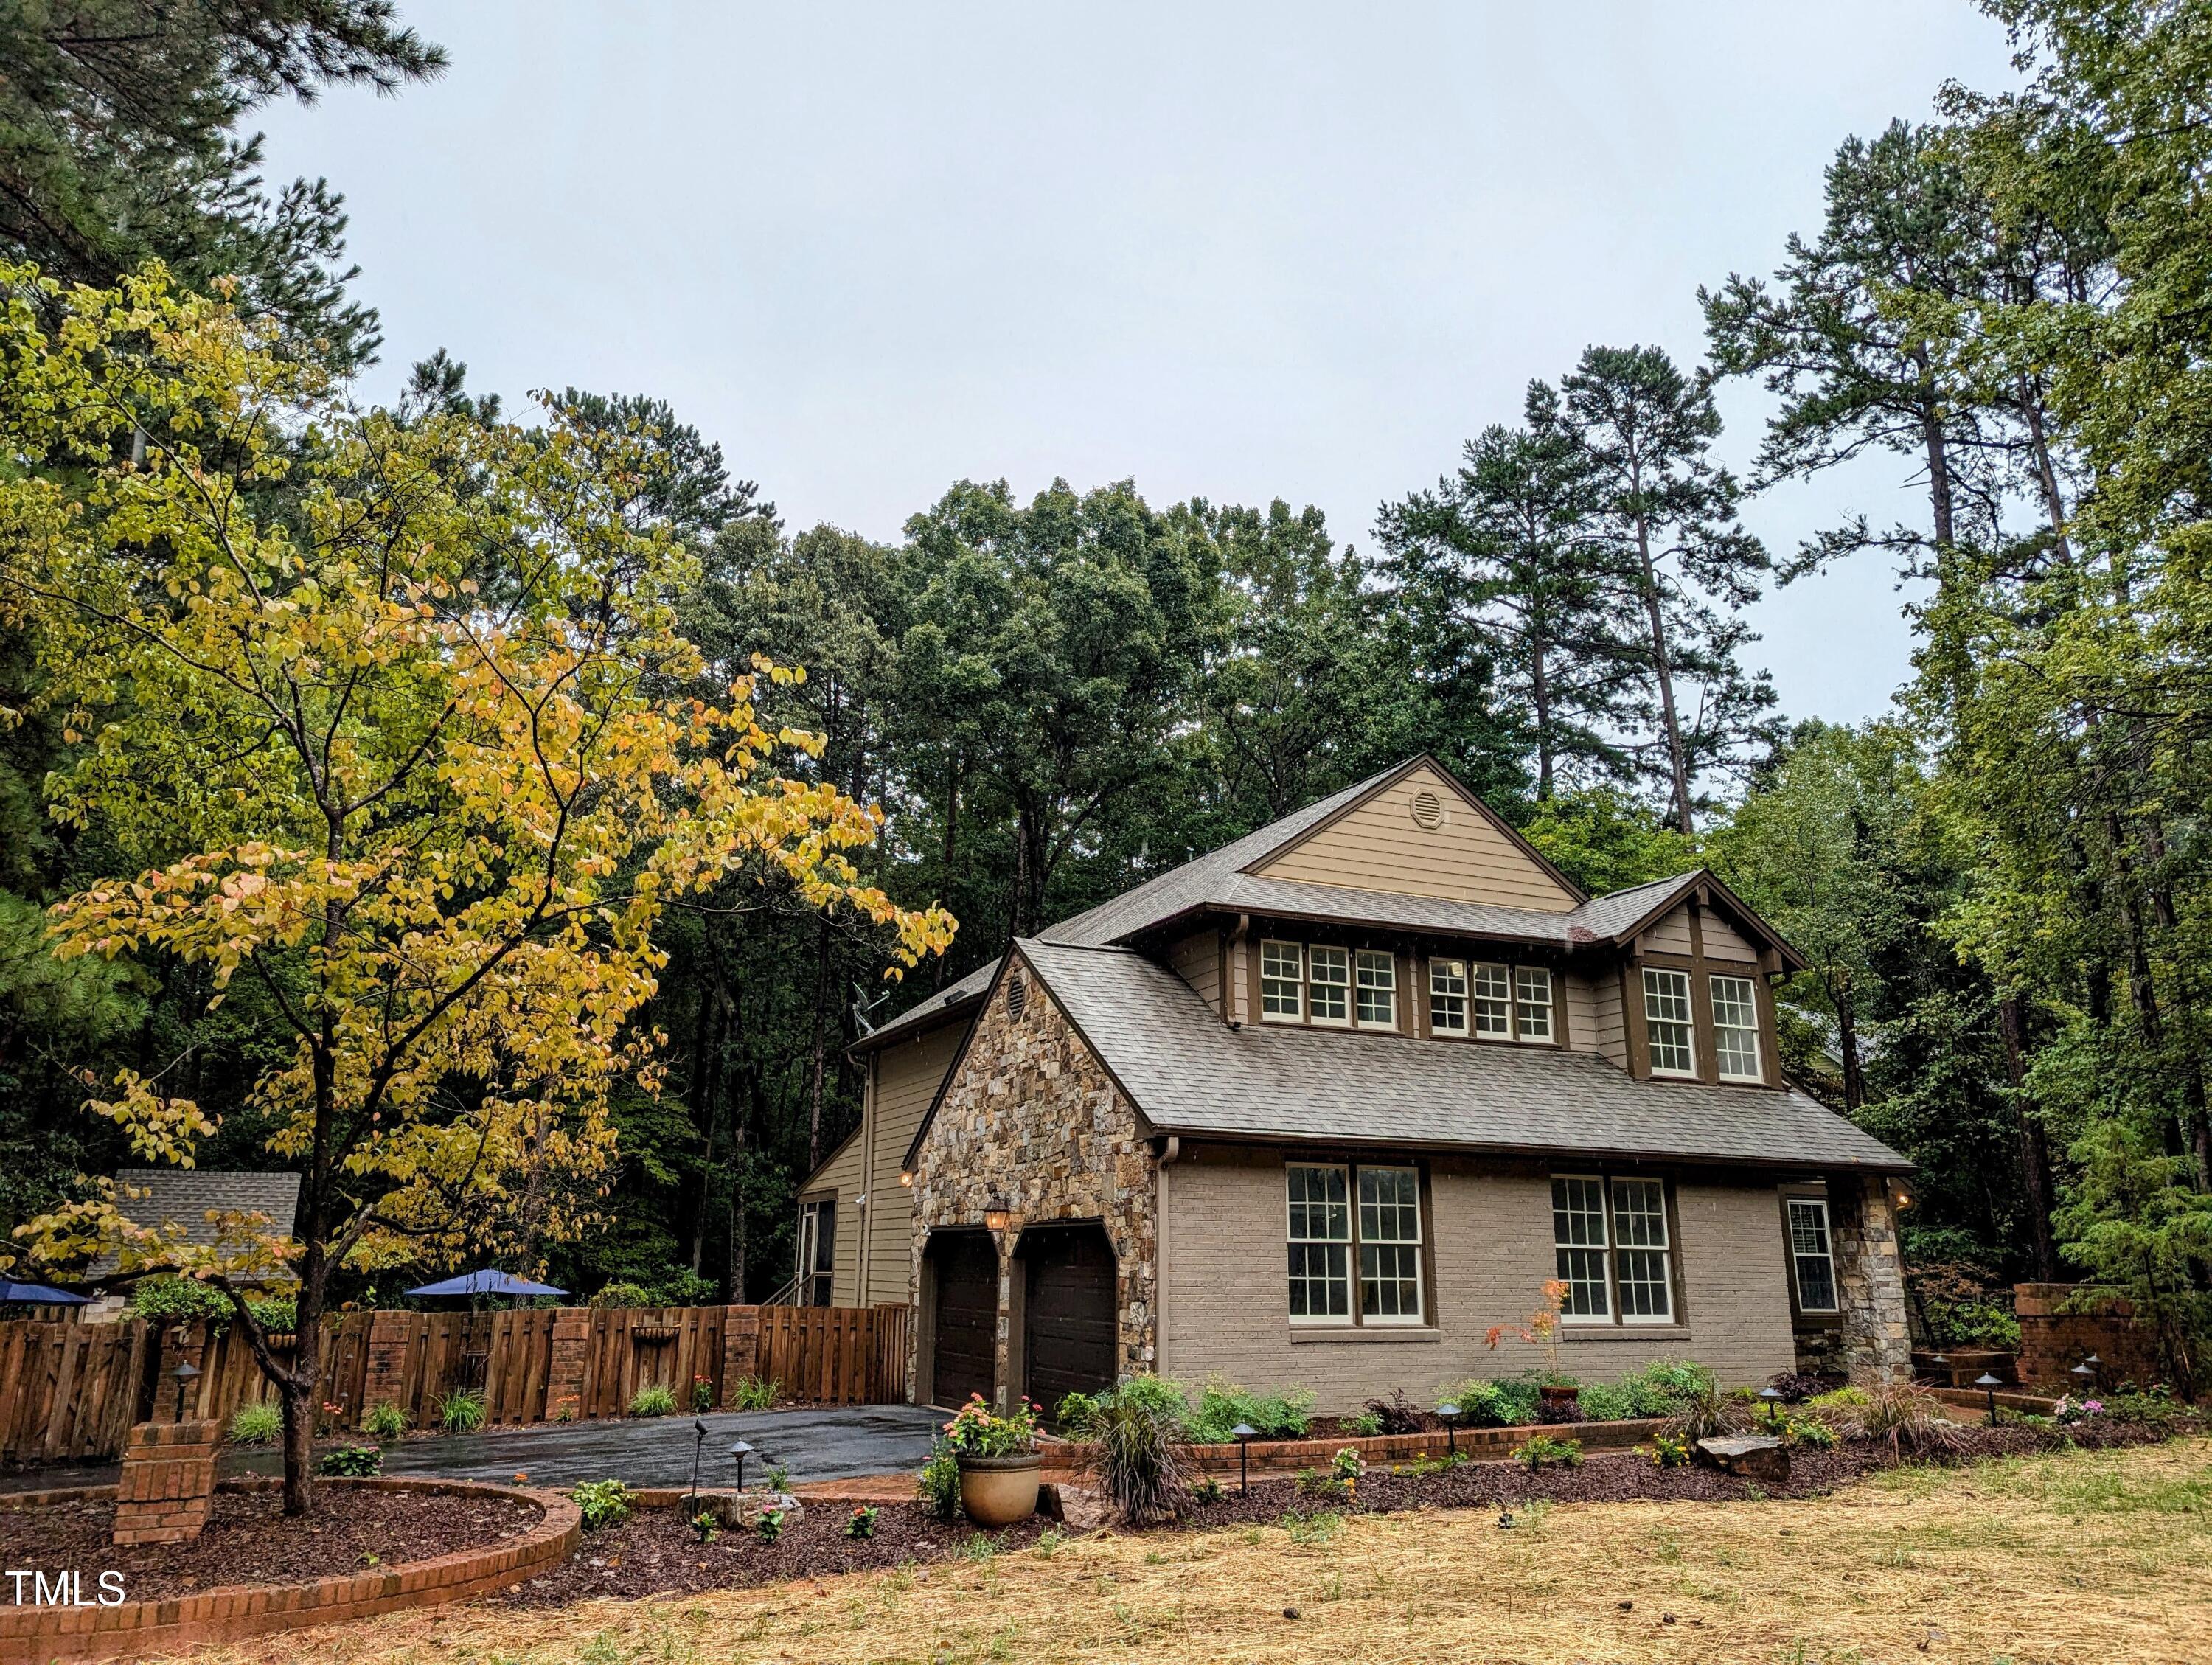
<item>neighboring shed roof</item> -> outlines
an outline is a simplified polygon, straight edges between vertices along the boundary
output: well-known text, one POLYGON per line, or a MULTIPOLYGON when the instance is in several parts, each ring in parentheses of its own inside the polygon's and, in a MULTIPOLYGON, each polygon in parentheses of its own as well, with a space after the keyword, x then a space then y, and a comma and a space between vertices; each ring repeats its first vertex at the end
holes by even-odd
POLYGON ((1231 1030, 1172 972, 1130 951, 1025 939, 1016 945, 1147 1120, 1160 1132, 1267 1139, 1338 1141, 1742 1164, 1778 1167, 1909 1171, 1911 1162, 1814 1100, 1795 1091, 1638 1080, 1596 1054, 1254 1025, 1231 1030))
MULTIPOLYGON (((294 1228, 301 1177, 296 1172, 165 1168, 151 1170, 121 1170, 115 1175, 118 1212, 134 1224, 155 1230, 173 1225, 182 1230, 185 1242, 207 1245, 216 1241, 216 1224, 208 1215, 260 1213, 268 1217, 271 1233, 289 1237, 294 1228)), ((92 1276, 105 1275, 114 1269, 115 1260, 111 1255, 94 1263, 92 1276)))

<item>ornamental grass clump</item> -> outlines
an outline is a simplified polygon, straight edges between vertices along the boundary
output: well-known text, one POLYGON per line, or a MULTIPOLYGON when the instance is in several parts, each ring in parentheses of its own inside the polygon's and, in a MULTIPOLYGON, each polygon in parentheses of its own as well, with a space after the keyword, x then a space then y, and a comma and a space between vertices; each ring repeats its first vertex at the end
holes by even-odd
POLYGON ((265 1445, 274 1441, 283 1431, 283 1416, 281 1406, 274 1402, 241 1404, 233 1414, 228 1435, 233 1443, 265 1445))
POLYGON ((1102 1496, 1129 1522, 1145 1524, 1171 1519, 1180 1513, 1187 1497, 1186 1478, 1177 1444, 1183 1436, 1183 1400, 1180 1392, 1164 1393, 1158 1378, 1139 1376, 1103 1395, 1084 1397, 1078 1419, 1067 1425, 1069 1434, 1088 1445, 1086 1468, 1097 1479, 1102 1496))
POLYGON ((410 1419, 405 1411, 396 1403, 387 1401, 379 1402, 369 1408, 363 1419, 363 1430, 380 1443, 388 1443, 400 1438, 410 1426, 410 1419))
POLYGON ((655 1383, 637 1389, 629 1401, 628 1408, 629 1416, 642 1418, 664 1416, 672 1413, 678 1408, 674 1389, 667 1384, 655 1383))
POLYGON ((1950 1418, 1943 1401, 1931 1392, 1911 1382, 1876 1381, 1860 1389, 1864 1402, 1851 1407, 1843 1419, 1843 1431, 1850 1437, 1875 1441, 1887 1445, 1893 1461, 1944 1461, 1960 1455, 1967 1444, 1966 1431, 1950 1418))

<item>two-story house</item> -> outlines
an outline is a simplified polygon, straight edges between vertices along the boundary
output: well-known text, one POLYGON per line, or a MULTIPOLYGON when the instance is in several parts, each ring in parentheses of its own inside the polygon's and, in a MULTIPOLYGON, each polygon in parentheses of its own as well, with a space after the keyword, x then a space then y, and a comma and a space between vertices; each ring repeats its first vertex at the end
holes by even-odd
POLYGON ((1787 943, 1708 871, 1590 898, 1429 757, 1414 758, 1051 928, 867 1036, 864 1121, 801 1191, 802 1300, 913 1306, 912 1396, 939 1406, 1024 1392, 1042 1401, 1146 1370, 1195 1382, 1218 1371, 1256 1389, 1304 1383, 1328 1413, 1400 1387, 1419 1399, 1443 1380, 1516 1370, 1535 1361, 1525 1347, 1486 1348, 1488 1328, 1526 1318, 1550 1279, 1568 1285, 1559 1351, 1568 1372, 1600 1379, 1656 1358, 1696 1358, 1739 1383, 1807 1363, 1894 1373, 1909 1362, 1895 1223, 1907 1161, 1787 1083, 1778 1065, 1772 986, 1801 963, 1787 943))

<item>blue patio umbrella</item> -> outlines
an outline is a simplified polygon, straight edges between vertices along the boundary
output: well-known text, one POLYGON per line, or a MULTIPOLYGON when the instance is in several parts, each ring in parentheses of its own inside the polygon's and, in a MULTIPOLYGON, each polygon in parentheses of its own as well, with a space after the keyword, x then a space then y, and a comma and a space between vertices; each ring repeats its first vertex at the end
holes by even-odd
POLYGON ((17 1280, 0 1275, 0 1305, 16 1303, 71 1306, 88 1304, 88 1297, 36 1283, 17 1280))
POLYGON ((568 1293, 566 1290, 518 1278, 499 1268, 484 1268, 405 1291, 407 1296, 425 1297, 492 1296, 530 1297, 560 1296, 568 1293))

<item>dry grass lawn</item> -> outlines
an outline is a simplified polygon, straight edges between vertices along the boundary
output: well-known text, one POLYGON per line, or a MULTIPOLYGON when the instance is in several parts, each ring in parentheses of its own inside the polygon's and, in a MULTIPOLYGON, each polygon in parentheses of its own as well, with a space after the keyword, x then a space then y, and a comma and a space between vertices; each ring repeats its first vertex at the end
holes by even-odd
POLYGON ((2034 1457, 1948 1474, 1916 1469, 1882 1476, 1823 1502, 1559 1506, 1504 1532, 1480 1511, 1431 1512, 1301 1527, 1056 1542, 992 1559, 686 1599, 521 1612, 471 1607, 414 1614, 202 1653, 198 1665, 410 1661, 415 1665, 700 1665, 727 1661, 1138 1661, 1186 1665, 1206 1662, 1711 1662, 1841 1665, 1843 1662, 2203 1662, 2212 1660, 2212 1439, 2121 1453, 2034 1457))

